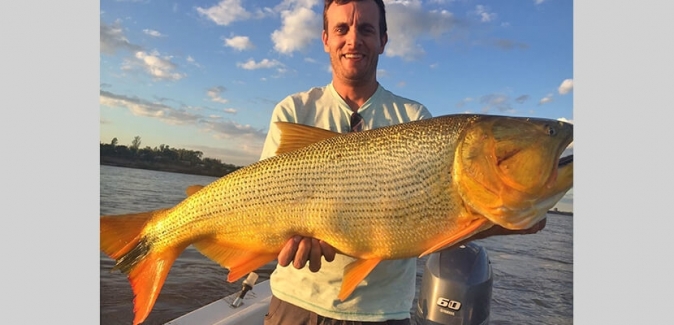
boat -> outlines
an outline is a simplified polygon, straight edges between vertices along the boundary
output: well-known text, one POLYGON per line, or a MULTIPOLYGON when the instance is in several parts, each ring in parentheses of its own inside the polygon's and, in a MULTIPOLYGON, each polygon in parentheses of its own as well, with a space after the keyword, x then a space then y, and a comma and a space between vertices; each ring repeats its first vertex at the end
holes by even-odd
MULTIPOLYGON (((485 248, 471 242, 455 248, 446 249, 431 254, 425 264, 421 285, 412 314, 412 323, 418 325, 486 325, 489 321, 490 305, 492 292, 493 276, 490 260, 485 248)), ((256 284, 257 275, 253 271, 243 282, 241 291, 220 299, 170 321, 163 325, 263 325, 272 294, 268 279, 256 284)))
POLYGON ((262 325, 271 299, 271 289, 268 280, 256 284, 246 291, 243 287, 241 291, 222 298, 168 322, 164 325, 262 325))

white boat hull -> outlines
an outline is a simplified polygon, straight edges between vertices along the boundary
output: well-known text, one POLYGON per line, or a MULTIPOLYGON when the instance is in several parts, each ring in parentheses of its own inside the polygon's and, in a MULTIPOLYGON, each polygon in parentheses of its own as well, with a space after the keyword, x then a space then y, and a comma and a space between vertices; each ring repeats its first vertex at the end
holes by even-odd
POLYGON ((164 325, 262 325, 271 299, 271 291, 268 280, 255 284, 251 290, 247 292, 243 299, 243 304, 236 308, 232 307, 231 303, 235 300, 239 293, 236 293, 213 302, 200 308, 168 322, 164 325))

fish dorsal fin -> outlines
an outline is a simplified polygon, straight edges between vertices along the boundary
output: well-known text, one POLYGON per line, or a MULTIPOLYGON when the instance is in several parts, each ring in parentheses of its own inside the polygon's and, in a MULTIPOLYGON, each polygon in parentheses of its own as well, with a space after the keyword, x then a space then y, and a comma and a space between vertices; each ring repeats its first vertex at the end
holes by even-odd
POLYGON ((331 138, 341 134, 339 133, 324 129, 296 123, 284 122, 278 121, 280 122, 275 122, 281 132, 280 142, 276 152, 276 155, 299 149, 320 141, 331 138))
POLYGON ((192 185, 186 188, 186 194, 188 197, 192 195, 204 187, 205 186, 201 185, 195 184, 196 185, 192 185))

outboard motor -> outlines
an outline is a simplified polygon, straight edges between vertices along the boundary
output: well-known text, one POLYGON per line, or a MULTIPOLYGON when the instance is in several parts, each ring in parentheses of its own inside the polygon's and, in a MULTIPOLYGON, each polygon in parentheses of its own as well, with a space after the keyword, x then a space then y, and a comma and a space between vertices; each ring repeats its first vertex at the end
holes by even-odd
POLYGON ((447 249, 431 254, 426 262, 416 308, 413 318, 417 325, 486 325, 489 321, 493 279, 492 269, 486 250, 478 245, 471 242, 455 248, 447 249))

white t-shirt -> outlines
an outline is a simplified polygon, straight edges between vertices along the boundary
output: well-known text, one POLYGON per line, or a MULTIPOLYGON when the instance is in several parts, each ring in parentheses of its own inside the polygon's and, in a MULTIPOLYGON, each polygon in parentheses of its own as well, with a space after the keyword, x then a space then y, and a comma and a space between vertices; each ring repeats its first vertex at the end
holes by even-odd
MULTIPOLYGON (((323 260, 320 272, 312 273, 308 267, 298 270, 291 265, 287 267, 277 266, 270 278, 271 292, 280 299, 323 316, 335 319, 357 321, 378 321, 409 318, 415 293, 416 259, 385 260, 380 262, 345 301, 341 302, 337 297, 341 287, 344 267, 355 259, 338 253, 333 262, 323 260)), ((275 155, 281 132, 273 122, 284 121, 314 126, 346 134, 350 129, 350 118, 352 111, 330 83, 324 87, 315 88, 286 97, 275 107, 261 156, 261 160, 275 155)), ((357 111, 363 118, 364 122, 363 130, 367 130, 431 117, 430 111, 420 103, 395 95, 379 85, 376 91, 357 111)))

